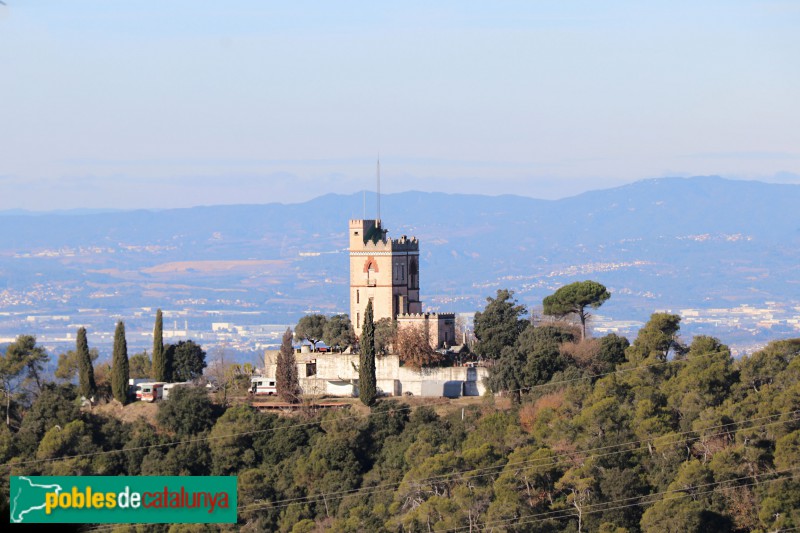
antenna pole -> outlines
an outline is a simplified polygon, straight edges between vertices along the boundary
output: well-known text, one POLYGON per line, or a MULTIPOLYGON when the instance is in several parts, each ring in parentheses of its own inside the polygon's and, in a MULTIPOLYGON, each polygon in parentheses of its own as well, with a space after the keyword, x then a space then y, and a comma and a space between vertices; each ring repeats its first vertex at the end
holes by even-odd
POLYGON ((380 160, 378 155, 377 166, 377 219, 379 220, 381 219, 380 214, 380 160))
POLYGON ((366 189, 364 189, 363 194, 363 215, 362 219, 366 220, 366 189))

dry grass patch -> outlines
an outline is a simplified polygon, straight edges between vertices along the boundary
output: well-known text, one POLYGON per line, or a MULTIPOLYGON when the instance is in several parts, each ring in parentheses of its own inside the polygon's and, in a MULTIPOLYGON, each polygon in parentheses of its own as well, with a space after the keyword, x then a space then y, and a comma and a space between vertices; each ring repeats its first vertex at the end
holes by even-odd
POLYGON ((99 414, 116 418, 123 422, 130 423, 142 418, 152 425, 156 425, 156 417, 158 410, 158 405, 154 403, 136 401, 124 406, 115 400, 107 403, 100 404, 92 407, 92 412, 99 414))

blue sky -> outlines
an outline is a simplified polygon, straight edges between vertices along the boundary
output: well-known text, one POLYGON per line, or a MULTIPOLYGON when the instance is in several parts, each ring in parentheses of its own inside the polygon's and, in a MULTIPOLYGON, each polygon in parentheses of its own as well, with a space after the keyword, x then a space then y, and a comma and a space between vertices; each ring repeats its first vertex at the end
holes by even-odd
POLYGON ((647 2, 581 1, 300 2, 238 1, 7 0, 0 8, 0 209, 180 207, 224 203, 298 202, 327 192, 353 192, 374 186, 374 160, 380 152, 384 191, 431 190, 556 198, 651 177, 716 174, 730 177, 800 183, 800 2, 700 1, 647 2))

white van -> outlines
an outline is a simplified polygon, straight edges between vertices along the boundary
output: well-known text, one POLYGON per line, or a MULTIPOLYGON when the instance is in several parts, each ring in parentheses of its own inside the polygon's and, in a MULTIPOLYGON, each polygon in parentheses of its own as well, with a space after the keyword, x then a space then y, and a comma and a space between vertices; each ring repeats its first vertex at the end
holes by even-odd
POLYGON ((251 377, 251 387, 249 392, 254 395, 267 395, 271 396, 277 394, 275 378, 270 378, 258 376, 251 377))

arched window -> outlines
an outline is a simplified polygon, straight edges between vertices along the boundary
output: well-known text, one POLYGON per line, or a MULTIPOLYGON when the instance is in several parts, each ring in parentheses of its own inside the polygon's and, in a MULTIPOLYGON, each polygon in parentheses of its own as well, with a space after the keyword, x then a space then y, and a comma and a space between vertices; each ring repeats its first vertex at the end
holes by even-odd
POLYGON ((418 266, 417 259, 410 259, 408 272, 409 278, 409 286, 416 288, 418 288, 419 281, 418 278, 418 273, 419 269, 418 266))
POLYGON ((366 273, 367 281, 367 286, 375 286, 377 282, 376 275, 379 271, 377 263, 373 257, 369 257, 365 263, 364 268, 364 272, 366 273))

